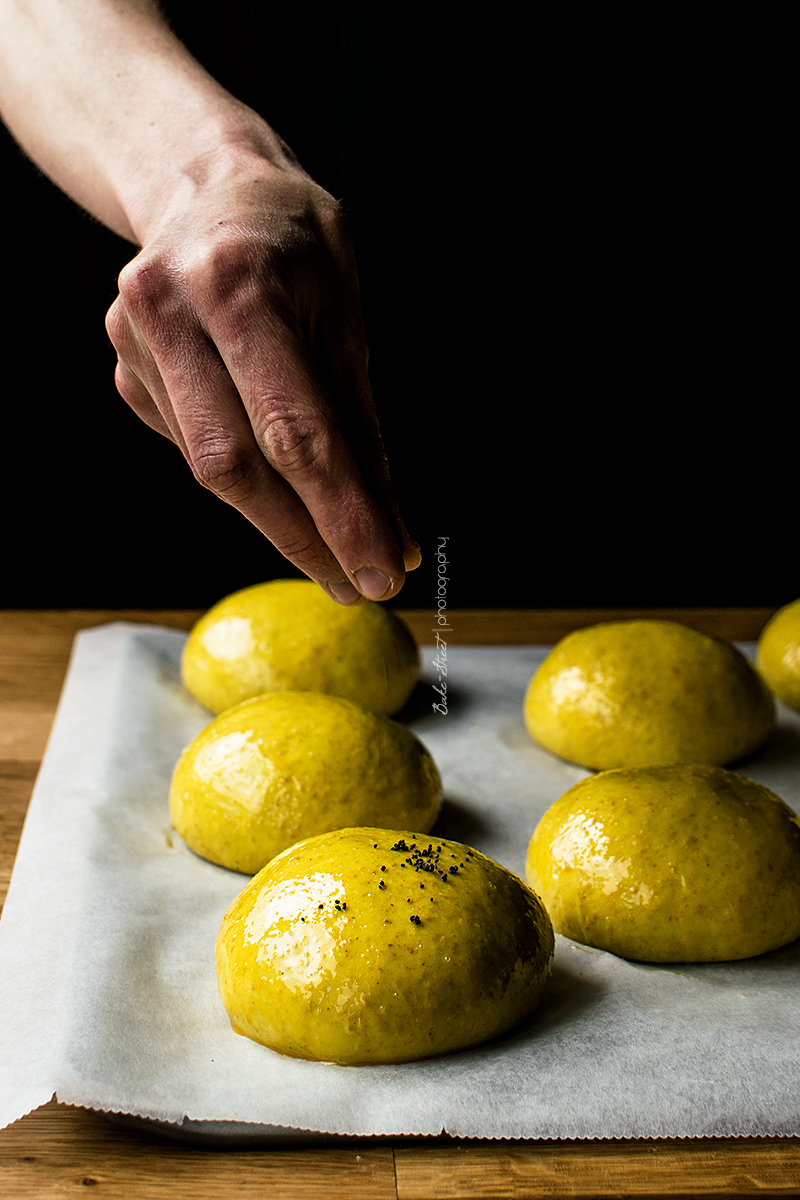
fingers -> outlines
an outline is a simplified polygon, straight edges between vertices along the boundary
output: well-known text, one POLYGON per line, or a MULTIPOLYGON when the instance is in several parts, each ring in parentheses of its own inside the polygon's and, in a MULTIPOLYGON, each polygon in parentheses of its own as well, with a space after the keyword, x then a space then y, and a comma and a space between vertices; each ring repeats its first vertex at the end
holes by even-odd
POLYGON ((406 571, 415 570, 421 563, 421 549, 409 532, 401 515, 391 482, 388 461, 373 401, 367 370, 366 341, 359 313, 354 320, 341 321, 333 319, 326 322, 313 348, 314 359, 333 396, 341 427, 358 460, 367 485, 380 502, 402 551, 406 571))
POLYGON ((286 219, 274 203, 254 221, 207 219, 198 236, 196 215, 180 238, 173 228, 164 246, 145 248, 120 276, 120 295, 108 314, 107 329, 120 359, 115 378, 121 394, 145 422, 178 444, 200 483, 237 508, 291 561, 342 603, 389 598, 401 588, 406 570, 418 565, 419 550, 406 531, 394 500, 367 377, 367 354, 350 251, 333 224, 323 235, 335 241, 321 246, 318 229, 302 205, 286 219))
MULTIPOLYGON (((171 429, 154 399, 150 389, 133 369, 132 362, 143 358, 145 348, 134 341, 131 323, 127 319, 119 297, 112 306, 106 318, 106 329, 118 355, 118 361, 115 371, 115 381, 117 389, 124 400, 149 427, 171 440, 176 440, 171 429)), ((164 390, 151 356, 147 355, 149 370, 147 374, 164 390)))
MULTIPOLYGON (((397 537, 385 499, 365 472, 352 431, 358 422, 343 423, 341 409, 324 386, 310 352, 291 329, 269 315, 261 306, 256 306, 236 330, 219 326, 213 319, 209 330, 216 344, 225 346, 225 363, 248 415, 257 442, 267 462, 291 487, 310 513, 321 536, 355 587, 371 599, 384 599, 398 591, 405 574, 402 545, 397 537)), ((372 410, 362 413, 360 423, 366 425, 369 416, 377 439, 377 425, 372 410)), ((357 378, 349 381, 350 393, 362 386, 357 378)))
POLYGON ((116 368, 122 396, 151 427, 167 435, 180 446, 198 482, 238 510, 266 535, 282 554, 341 601, 353 603, 360 597, 352 587, 341 590, 347 579, 334 556, 325 545, 303 503, 263 458, 238 395, 223 364, 206 338, 196 328, 193 340, 188 337, 185 328, 180 343, 168 342, 158 357, 138 350, 139 339, 131 335, 131 321, 125 317, 123 304, 109 320, 109 330, 118 351, 137 354, 136 374, 124 363, 116 368), (120 321, 126 332, 120 336, 120 321))
POLYGON ((174 440, 169 428, 161 415, 150 394, 141 382, 123 362, 119 360, 115 372, 115 383, 120 394, 141 419, 151 428, 169 439, 174 440))
MULTIPOLYGON (((281 553, 341 603, 356 603, 363 595, 376 600, 395 593, 403 581, 403 561, 389 525, 375 501, 370 507, 365 500, 366 486, 352 487, 359 473, 352 454, 336 426, 329 401, 303 348, 282 346, 279 338, 260 337, 262 365, 256 373, 247 370, 241 386, 251 400, 251 416, 213 342, 184 309, 164 319, 164 309, 174 307, 161 298, 161 322, 151 322, 145 334, 121 297, 109 313, 106 325, 120 358, 116 376, 121 395, 148 424, 178 443, 199 482, 239 511, 266 535, 281 553), (390 554, 370 555, 370 542, 376 538, 390 541, 390 554)), ((284 330, 283 341, 292 344, 292 336, 284 330)))

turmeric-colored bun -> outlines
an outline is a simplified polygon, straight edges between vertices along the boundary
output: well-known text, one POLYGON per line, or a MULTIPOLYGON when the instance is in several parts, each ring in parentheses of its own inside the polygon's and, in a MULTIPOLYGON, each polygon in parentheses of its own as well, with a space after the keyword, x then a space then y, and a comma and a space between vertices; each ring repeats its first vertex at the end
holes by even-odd
POLYGON ((534 1012, 547 979, 554 950, 553 930, 542 902, 520 878, 464 844, 414 833, 373 828, 351 828, 309 839, 280 854, 247 884, 225 914, 217 939, 216 964, 219 991, 235 1031, 286 1055, 346 1064, 395 1063, 425 1058, 472 1046, 504 1033, 534 1012))
POLYGON ((243 589, 221 600, 198 621, 189 635, 182 658, 182 674, 185 687, 214 714, 254 696, 275 690, 316 691, 343 697, 377 713, 394 714, 406 703, 419 677, 419 650, 406 624, 390 609, 373 601, 350 607, 339 605, 311 580, 276 580, 243 589))

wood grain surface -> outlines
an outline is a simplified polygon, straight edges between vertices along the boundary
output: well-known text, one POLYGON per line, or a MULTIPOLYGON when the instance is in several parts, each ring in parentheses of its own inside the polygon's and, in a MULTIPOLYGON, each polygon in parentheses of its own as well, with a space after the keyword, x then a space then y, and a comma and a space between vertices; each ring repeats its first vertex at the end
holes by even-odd
MULTIPOLYGON (((53 1101, 0 1132, 0 1195, 11 1200, 42 1200, 87 1194, 141 1200, 267 1196, 290 1200, 324 1196, 326 1200, 469 1200, 479 1197, 513 1200, 524 1197, 751 1197, 800 1196, 800 1138, 556 1142, 460 1141, 453 1139, 392 1139, 287 1148, 217 1148, 166 1137, 53 1101)), ((188 629, 199 614, 191 611, 0 611, 0 900, 4 900, 27 805, 44 749, 77 630, 115 620, 130 620, 188 629)), ((713 610, 516 611, 451 612, 452 644, 523 644, 552 642, 569 630, 602 619, 639 615, 669 616, 731 640, 754 640, 773 609, 713 610)), ((407 610, 404 615, 421 644, 432 640, 433 613, 407 610)))

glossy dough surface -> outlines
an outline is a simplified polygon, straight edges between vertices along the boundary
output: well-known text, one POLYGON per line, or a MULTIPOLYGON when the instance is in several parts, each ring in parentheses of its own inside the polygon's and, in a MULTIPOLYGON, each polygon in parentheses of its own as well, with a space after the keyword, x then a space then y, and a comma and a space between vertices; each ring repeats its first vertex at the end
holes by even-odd
POLYGON ((783 703, 794 710, 800 712, 800 599, 779 610, 766 624, 759 639, 757 658, 758 667, 768 686, 783 703))
POLYGON ((413 733, 388 717, 371 713, 342 698, 309 692, 273 692, 228 709, 209 723, 184 750, 174 771, 169 798, 172 822, 189 847, 202 857, 229 868, 253 875, 285 847, 315 834, 352 825, 413 826, 425 831, 433 825, 441 805, 441 778, 430 753, 413 733))
POLYGON ((698 762, 719 765, 731 763, 760 747, 776 722, 774 700, 760 676, 735 646, 672 621, 636 620, 598 624, 571 633, 556 645, 533 676, 525 696, 524 715, 530 735, 546 749, 567 760, 593 769, 698 762))
POLYGON ((778 948, 800 936, 800 823, 790 808, 766 788, 734 772, 703 765, 610 770, 580 781, 548 809, 532 836, 526 861, 526 876, 547 907, 557 933, 628 959, 647 961, 713 961, 745 958, 778 948))
POLYGON ((221 600, 200 619, 190 633, 183 653, 182 674, 185 687, 214 714, 261 693, 277 690, 309 690, 341 696, 376 712, 391 714, 398 711, 410 696, 419 676, 419 650, 405 623, 384 605, 371 602, 352 607, 340 606, 310 580, 278 580, 246 588, 221 600))
POLYGON ((307 840, 277 857, 245 887, 226 913, 217 938, 216 966, 219 991, 234 1030, 286 1055, 350 1064, 405 1062, 472 1046, 507 1031, 534 1011, 549 972, 554 946, 553 930, 542 903, 521 879, 463 844, 407 832, 355 827, 307 840))

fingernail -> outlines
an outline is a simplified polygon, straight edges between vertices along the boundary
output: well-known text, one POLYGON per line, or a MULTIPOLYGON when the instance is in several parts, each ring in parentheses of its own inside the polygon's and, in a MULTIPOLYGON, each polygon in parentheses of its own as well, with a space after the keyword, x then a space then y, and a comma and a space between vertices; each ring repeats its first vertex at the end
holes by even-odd
POLYGON ((418 543, 412 539, 409 539, 408 548, 404 555, 404 562, 406 570, 410 571, 415 569, 422 564, 422 556, 421 549, 418 543))
POLYGON ((371 600, 378 600, 384 597, 391 588, 392 580, 383 572, 374 568, 365 568, 355 574, 361 593, 371 600))
POLYGON ((347 580, 341 581, 329 581, 327 584, 327 589, 336 601, 344 605, 351 605, 359 601, 361 598, 359 591, 347 580))

